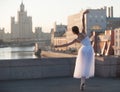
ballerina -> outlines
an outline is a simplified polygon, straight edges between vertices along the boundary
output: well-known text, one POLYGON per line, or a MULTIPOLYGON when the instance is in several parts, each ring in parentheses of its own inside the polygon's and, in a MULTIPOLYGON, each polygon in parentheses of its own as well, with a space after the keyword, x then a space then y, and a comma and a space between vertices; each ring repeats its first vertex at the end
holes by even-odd
POLYGON ((85 83, 86 79, 87 79, 94 76, 94 64, 95 66, 94 57, 94 51, 89 38, 85 32, 85 14, 89 13, 89 11, 87 10, 83 12, 82 21, 83 27, 82 32, 79 32, 79 28, 77 26, 73 26, 72 29, 73 34, 77 35, 77 38, 76 38, 72 41, 66 44, 58 45, 54 46, 55 48, 60 47, 65 47, 73 44, 77 42, 77 43, 81 43, 82 45, 78 51, 78 54, 76 60, 74 72, 73 77, 76 78, 81 78, 80 89, 81 90, 83 91, 85 88, 85 83))

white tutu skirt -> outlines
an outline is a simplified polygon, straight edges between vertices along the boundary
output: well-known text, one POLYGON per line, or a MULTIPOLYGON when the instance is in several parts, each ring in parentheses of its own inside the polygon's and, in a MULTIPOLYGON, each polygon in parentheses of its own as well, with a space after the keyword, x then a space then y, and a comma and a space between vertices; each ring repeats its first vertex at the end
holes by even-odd
POLYGON ((95 64, 94 60, 95 62, 94 57, 94 51, 92 47, 90 46, 83 46, 79 49, 78 54, 76 60, 74 73, 73 77, 76 78, 86 77, 87 79, 94 76, 94 72, 95 64))

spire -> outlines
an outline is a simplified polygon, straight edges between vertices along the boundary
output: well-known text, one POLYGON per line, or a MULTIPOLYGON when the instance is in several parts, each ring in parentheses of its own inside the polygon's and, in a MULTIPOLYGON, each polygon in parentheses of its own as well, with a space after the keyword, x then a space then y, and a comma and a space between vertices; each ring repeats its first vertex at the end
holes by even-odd
POLYGON ((22 11, 23 13, 24 9, 24 5, 22 0, 20 7, 20 11, 22 11))

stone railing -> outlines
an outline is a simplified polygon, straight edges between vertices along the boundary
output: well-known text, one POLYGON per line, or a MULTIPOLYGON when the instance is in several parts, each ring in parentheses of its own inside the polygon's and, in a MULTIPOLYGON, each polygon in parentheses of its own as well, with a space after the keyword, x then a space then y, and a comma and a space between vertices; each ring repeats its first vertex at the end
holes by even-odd
POLYGON ((39 78, 56 77, 68 76, 72 76, 72 75, 74 68, 74 64, 75 58, 45 58, 41 59, 28 59, 12 60, 0 60, 0 80, 4 80, 19 79, 26 79, 39 78))
MULTIPOLYGON (((75 61, 75 57, 68 57, 66 58, 51 58, 33 59, 29 59, 11 60, 0 60, 0 80, 4 80, 21 79, 25 79, 42 78, 55 77, 59 77, 72 76, 74 71, 75 61)), ((96 57, 95 68, 95 76, 106 77, 120 77, 120 58, 118 57, 112 57, 106 56, 108 57, 96 57)))
POLYGON ((120 57, 114 56, 107 56, 103 57, 96 57, 96 58, 95 62, 96 60, 95 65, 95 74, 96 76, 105 77, 120 77, 120 57))

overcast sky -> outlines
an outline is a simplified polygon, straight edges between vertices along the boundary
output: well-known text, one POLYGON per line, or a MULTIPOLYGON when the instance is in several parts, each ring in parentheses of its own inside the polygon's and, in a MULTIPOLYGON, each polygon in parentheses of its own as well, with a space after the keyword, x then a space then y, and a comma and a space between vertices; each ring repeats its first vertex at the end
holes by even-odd
POLYGON ((52 28, 55 21, 58 23, 56 24, 67 24, 67 17, 70 15, 77 13, 82 9, 93 8, 93 9, 100 8, 106 6, 111 7, 109 6, 113 6, 114 10, 114 16, 116 17, 120 17, 120 0, 4 0, 0 0, 0 28, 4 27, 5 29, 5 31, 10 31, 10 26, 11 16, 14 16, 17 22, 17 12, 19 11, 21 2, 23 1, 24 5, 25 5, 25 9, 27 12, 28 16, 32 16, 33 25, 33 29, 35 27, 42 27, 44 32, 50 32, 50 28, 52 28))

